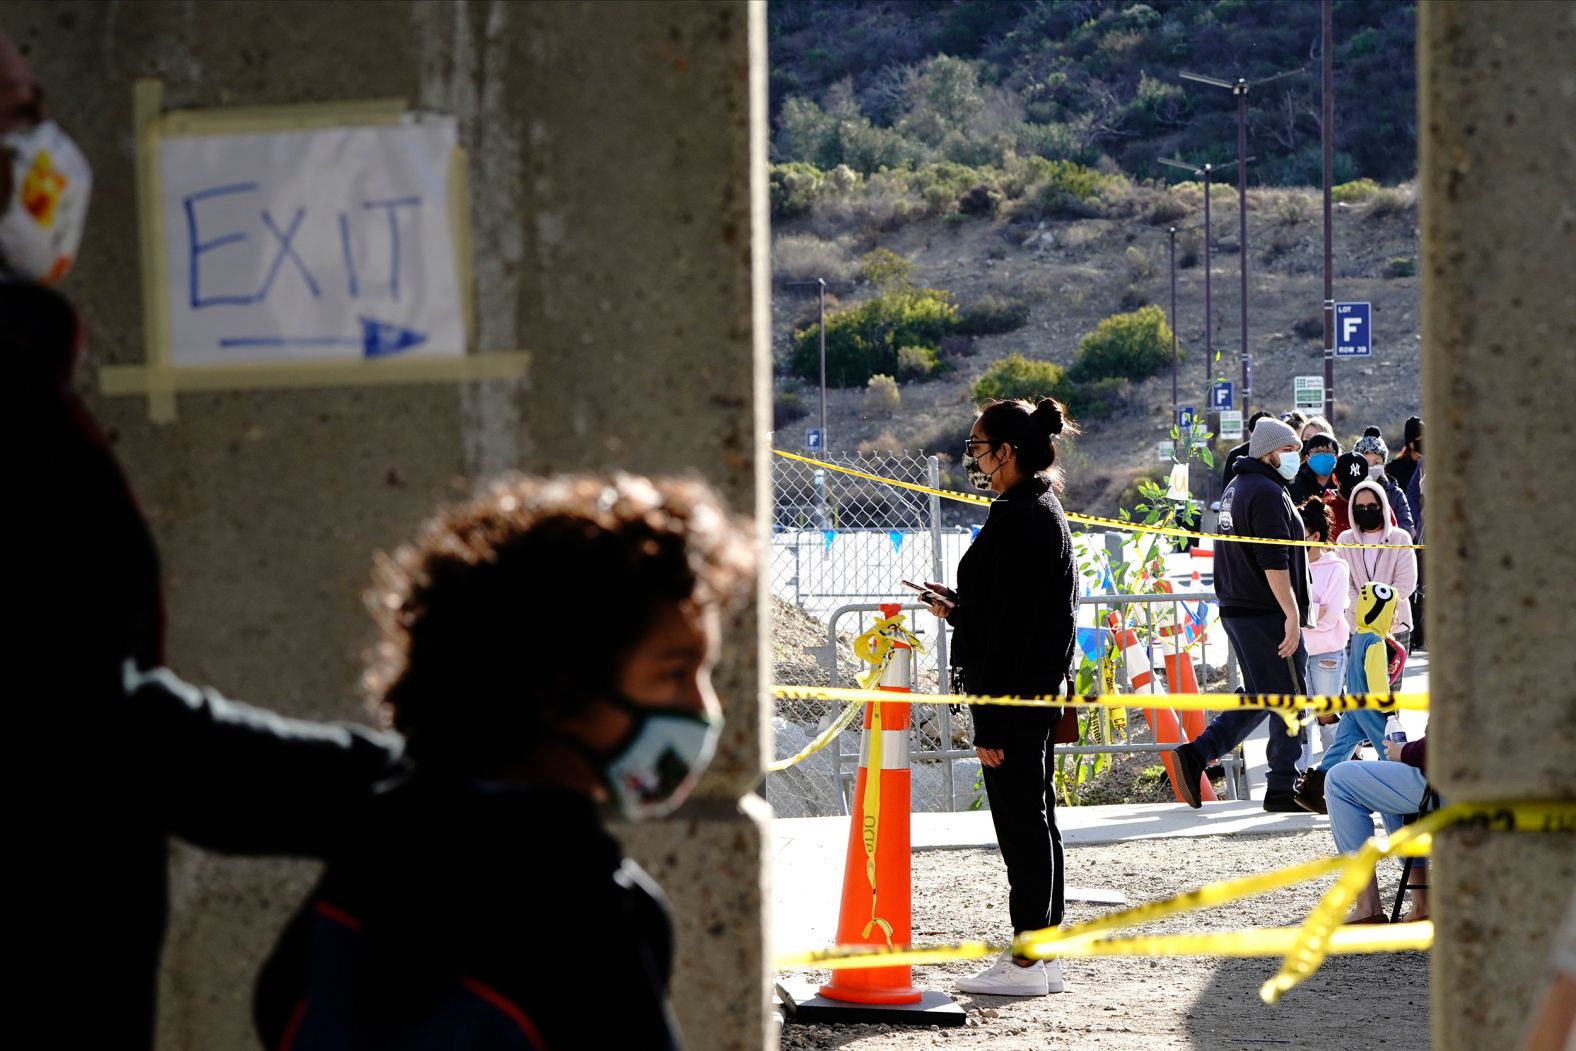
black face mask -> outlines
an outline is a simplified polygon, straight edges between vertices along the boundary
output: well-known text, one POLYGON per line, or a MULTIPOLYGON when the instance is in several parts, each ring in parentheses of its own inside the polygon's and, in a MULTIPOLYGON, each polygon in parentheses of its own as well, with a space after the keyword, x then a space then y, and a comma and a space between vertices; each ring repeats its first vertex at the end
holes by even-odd
POLYGON ((1412 447, 1414 453, 1420 457, 1423 453, 1423 440, 1421 438, 1413 440, 1412 447))
POLYGON ((1382 523, 1382 511, 1377 505, 1352 508, 1352 519, 1361 530, 1368 532, 1378 531, 1382 523))

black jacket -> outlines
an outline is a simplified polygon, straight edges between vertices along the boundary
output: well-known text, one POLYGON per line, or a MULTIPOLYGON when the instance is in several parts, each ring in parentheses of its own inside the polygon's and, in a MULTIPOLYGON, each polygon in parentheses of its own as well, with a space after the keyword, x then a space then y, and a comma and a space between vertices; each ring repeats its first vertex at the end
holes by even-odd
POLYGON ((165 672, 127 675, 127 662, 146 669, 162 655, 162 605, 154 540, 104 438, 70 387, 70 349, 56 347, 53 356, 12 356, 12 383, 2 391, 7 478, 21 498, 13 509, 19 530, 9 570, 8 679, 12 841, 26 860, 12 867, 17 909, 10 932, 13 957, 24 962, 13 998, 36 1017, 54 1019, 75 1046, 126 1049, 152 1045, 159 960, 167 914, 167 847, 170 834, 217 851, 320 856, 341 828, 346 803, 361 799, 395 768, 398 742, 363 730, 287 720, 186 685, 165 672))
MULTIPOLYGON (((1214 585, 1224 616, 1254 616, 1280 613, 1280 606, 1265 577, 1265 570, 1289 570, 1291 586, 1303 621, 1309 608, 1306 548, 1281 545, 1216 542, 1213 561, 1214 585)), ((1222 495, 1219 531, 1228 535, 1301 540, 1304 533, 1287 492, 1287 483, 1276 470, 1256 459, 1244 456, 1238 462, 1235 476, 1222 495)))
MULTIPOLYGON (((1077 574, 1070 531, 1059 501, 1046 480, 1033 477, 1001 495, 991 506, 987 520, 958 565, 957 605, 947 619, 954 629, 951 659, 963 669, 965 687, 971 694, 1026 697, 1059 695, 1074 651, 1077 574)), ((972 708, 976 747, 1000 748, 1020 734, 1040 733, 1051 724, 1058 710, 979 706, 972 708)))
POLYGON ((301 1046, 346 1046, 348 1037, 388 1031, 410 1042, 378 1041, 354 1046, 431 1046, 670 1049, 678 1042, 666 994, 672 959, 671 921, 660 890, 605 831, 589 799, 562 789, 514 787, 418 774, 391 784, 352 820, 321 881, 282 937, 260 976, 254 1007, 258 1032, 267 1048, 276 1048, 291 1025, 301 1046), (485 1039, 456 1039, 489 1026, 502 1030, 485 1039))
POLYGON ((1248 453, 1250 444, 1247 440, 1230 449, 1225 456, 1222 478, 1222 489, 1229 485, 1235 476, 1238 461, 1248 453))

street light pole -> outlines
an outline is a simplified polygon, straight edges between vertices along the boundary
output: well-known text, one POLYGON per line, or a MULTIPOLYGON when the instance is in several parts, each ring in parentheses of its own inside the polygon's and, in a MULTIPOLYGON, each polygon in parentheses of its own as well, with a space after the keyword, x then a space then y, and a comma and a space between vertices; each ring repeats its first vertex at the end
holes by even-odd
POLYGON ((1187 72, 1180 72, 1180 78, 1230 90, 1237 98, 1238 130, 1238 148, 1239 246, 1241 310, 1240 320, 1242 383, 1243 388, 1240 407, 1246 417, 1250 407, 1251 395, 1252 366, 1247 334, 1248 254, 1246 211, 1246 113, 1247 97, 1249 88, 1305 72, 1301 68, 1251 82, 1240 76, 1234 81, 1227 81, 1187 72))
POLYGON ((818 312, 820 382, 820 421, 822 450, 823 456, 829 449, 829 444, 827 428, 827 380, 826 357, 825 306, 826 282, 824 278, 817 278, 819 301, 818 312))
POLYGON ((1179 352, 1177 328, 1176 303, 1177 290, 1176 279, 1176 265, 1175 242, 1177 231, 1176 226, 1170 226, 1168 230, 1170 283, 1170 325, 1173 336, 1172 398, 1173 404, 1173 420, 1177 419, 1178 399, 1178 380, 1179 352))
POLYGON ((1323 181, 1323 227, 1324 415, 1333 425, 1334 417, 1333 375, 1335 326, 1333 288, 1333 233, 1332 210, 1333 150, 1333 29, 1332 0, 1322 0, 1321 23, 1322 97, 1321 125, 1323 181))
POLYGON ((1201 406, 1211 406, 1211 370, 1213 361, 1212 270, 1211 255, 1212 245, 1211 194, 1211 180, 1213 171, 1224 166, 1211 164, 1195 165, 1171 158, 1159 158, 1160 163, 1192 173, 1203 179, 1204 201, 1204 268, 1205 324, 1204 381, 1201 406))

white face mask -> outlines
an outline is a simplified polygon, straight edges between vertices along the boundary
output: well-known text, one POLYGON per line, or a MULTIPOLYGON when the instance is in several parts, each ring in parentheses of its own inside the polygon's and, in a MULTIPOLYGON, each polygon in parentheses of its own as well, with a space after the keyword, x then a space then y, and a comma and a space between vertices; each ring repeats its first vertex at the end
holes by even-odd
POLYGON ((1369 466, 1369 479, 1376 481, 1383 479, 1385 473, 1383 465, 1374 464, 1369 466))
POLYGON ((1291 452, 1281 452, 1278 462, 1277 471, 1282 477, 1288 481, 1294 480, 1298 473, 1300 466, 1298 454, 1291 452))
POLYGON ((631 728, 624 740, 603 753, 576 741, 571 742, 597 769, 618 812, 627 819, 640 820, 664 817, 683 803, 712 759, 721 729, 720 720, 706 715, 649 707, 615 692, 608 698, 632 717, 631 728))
POLYGON ((92 184, 92 173, 88 162, 73 140, 54 121, 46 121, 0 138, 0 162, 9 165, 12 182, 11 198, 0 203, 0 269, 22 280, 44 284, 55 284, 68 272, 74 260, 84 228, 92 184))

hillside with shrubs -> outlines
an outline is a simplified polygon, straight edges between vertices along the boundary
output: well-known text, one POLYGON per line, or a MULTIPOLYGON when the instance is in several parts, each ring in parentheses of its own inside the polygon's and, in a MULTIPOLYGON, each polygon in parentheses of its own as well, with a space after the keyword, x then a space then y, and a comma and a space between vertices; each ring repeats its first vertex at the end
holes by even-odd
MULTIPOLYGON (((1223 158, 1192 139, 1214 121, 1216 99, 1190 88, 1181 102, 1171 95, 1177 67, 1252 76, 1317 60, 1317 3, 1116 3, 1064 0, 1057 3, 773 3, 770 12, 775 130, 771 182, 776 443, 797 450, 820 412, 816 281, 826 281, 829 448, 839 452, 924 451, 942 455, 950 486, 965 487, 957 461, 975 403, 988 398, 1052 394, 1068 404, 1086 432, 1067 448, 1068 507, 1106 515, 1131 504, 1139 482, 1163 473, 1154 448, 1170 427, 1172 382, 1171 251, 1175 253, 1179 402, 1200 407, 1212 379, 1239 381, 1239 244, 1236 188, 1216 183, 1211 189, 1213 361, 1204 354, 1203 185, 1139 171, 1130 141, 1144 129, 1146 148, 1199 162, 1223 158), (1175 103, 1166 122, 1137 123, 1134 106, 1158 93, 1175 103), (1100 117, 1102 91, 1129 115, 1100 117), (1067 151, 1046 144, 1069 136, 1083 145, 1067 151), (1286 12, 1269 26, 1264 8, 1286 12)), ((1345 447, 1372 423, 1394 440, 1419 403, 1416 260, 1415 133, 1410 124, 1412 11, 1407 4, 1337 2, 1337 72, 1348 86, 1381 77, 1371 58, 1380 54, 1406 97, 1404 110, 1337 115, 1337 143, 1350 142, 1352 123, 1394 119, 1389 151, 1345 150, 1334 195, 1336 299, 1373 302, 1376 356, 1336 365, 1336 431, 1345 447)), ((1317 171, 1288 162, 1319 141, 1289 115, 1280 135, 1266 125, 1275 98, 1268 94, 1250 107, 1249 342, 1254 357, 1255 407, 1290 408, 1294 376, 1322 372, 1322 244, 1317 171)))

